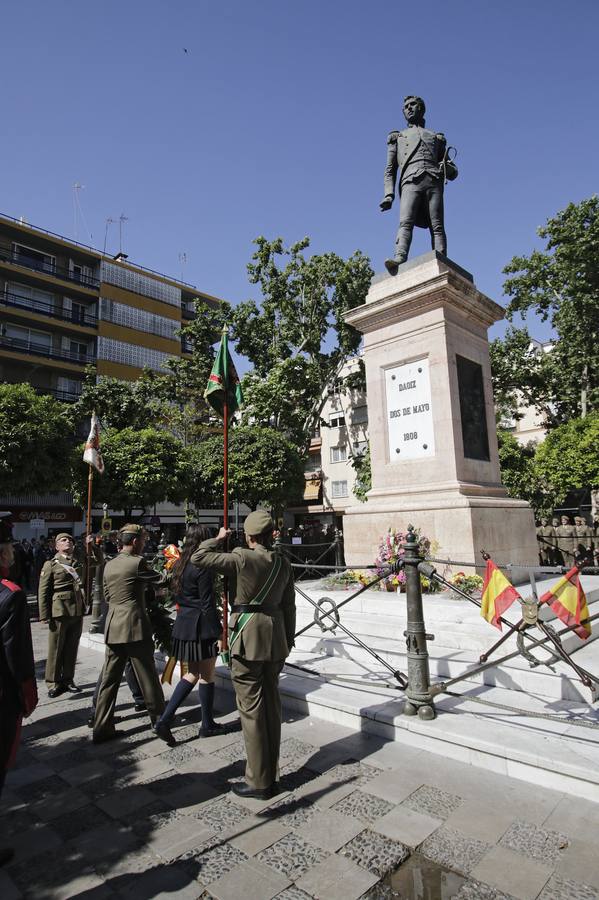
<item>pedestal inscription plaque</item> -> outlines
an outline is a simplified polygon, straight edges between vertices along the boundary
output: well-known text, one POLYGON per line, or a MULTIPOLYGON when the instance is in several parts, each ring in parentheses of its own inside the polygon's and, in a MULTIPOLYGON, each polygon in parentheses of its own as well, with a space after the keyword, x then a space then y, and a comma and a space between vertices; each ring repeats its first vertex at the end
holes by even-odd
POLYGON ((459 399, 464 456, 471 459, 488 461, 490 459, 488 434, 485 410, 485 399, 482 368, 478 363, 456 354, 459 399))
POLYGON ((388 369, 385 374, 389 461, 394 462, 435 456, 433 417, 428 357, 418 360, 388 369))

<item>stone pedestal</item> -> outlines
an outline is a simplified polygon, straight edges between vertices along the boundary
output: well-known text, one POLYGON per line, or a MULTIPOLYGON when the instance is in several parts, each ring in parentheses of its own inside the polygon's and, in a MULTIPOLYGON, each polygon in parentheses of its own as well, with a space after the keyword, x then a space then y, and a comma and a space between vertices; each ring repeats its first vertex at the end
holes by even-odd
POLYGON ((467 568, 461 563, 481 562, 480 550, 487 550, 497 563, 536 564, 538 554, 533 513, 527 502, 508 498, 500 478, 487 334, 488 327, 503 317, 503 309, 476 289, 471 275, 435 251, 401 265, 397 275, 374 278, 365 304, 347 313, 346 320, 364 334, 364 359, 366 371, 373 484, 366 503, 347 508, 344 520, 345 557, 348 565, 365 565, 375 561, 379 538, 391 526, 404 530, 411 522, 436 544, 435 555, 457 561, 459 570, 467 568))

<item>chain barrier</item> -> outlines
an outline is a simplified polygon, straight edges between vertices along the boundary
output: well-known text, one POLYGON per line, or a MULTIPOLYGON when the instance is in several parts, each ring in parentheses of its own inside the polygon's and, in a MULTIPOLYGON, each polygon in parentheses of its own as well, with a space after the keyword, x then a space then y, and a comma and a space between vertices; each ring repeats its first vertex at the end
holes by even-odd
MULTIPOLYGON (((508 629, 492 646, 479 657, 479 664, 448 680, 431 683, 428 662, 427 641, 435 639, 425 629, 420 576, 425 576, 480 608, 482 603, 439 574, 434 563, 449 567, 484 569, 487 564, 435 558, 423 559, 419 553, 418 540, 413 528, 409 525, 402 560, 383 570, 374 565, 357 567, 362 571, 376 570, 376 576, 339 603, 327 595, 315 600, 295 584, 297 593, 314 607, 313 620, 296 632, 296 639, 316 625, 322 633, 335 634, 338 629, 353 640, 394 676, 397 685, 379 685, 398 688, 406 693, 405 713, 427 719, 435 718, 434 697, 442 693, 457 697, 463 696, 449 690, 451 686, 520 656, 533 668, 544 666, 550 669, 560 662, 569 666, 584 686, 590 690, 593 704, 599 697, 599 678, 573 660, 572 656, 586 645, 588 641, 569 650, 564 647, 562 638, 573 632, 578 624, 557 628, 539 618, 540 603, 537 594, 535 575, 564 575, 572 566, 544 565, 497 564, 498 568, 526 574, 531 585, 531 597, 521 600, 522 616, 515 624, 501 616, 499 620, 508 629), (391 574, 396 574, 402 569, 406 572, 407 627, 405 632, 408 669, 407 676, 392 666, 341 622, 340 609, 391 574), (490 661, 491 655, 514 634, 517 649, 490 661), (532 653, 540 647, 548 652, 547 658, 541 658, 532 653), (529 631, 537 627, 542 636, 535 638, 529 631)), ((307 570, 320 574, 350 569, 345 565, 322 565, 317 562, 292 562, 293 568, 307 570)), ((564 721, 550 714, 534 713, 468 696, 473 700, 527 716, 564 721)), ((294 668, 328 681, 333 680, 305 667, 287 664, 294 668)), ((580 574, 599 574, 599 567, 580 565, 580 574)), ((580 624, 589 624, 599 619, 597 612, 580 624)), ((597 729, 597 723, 583 723, 597 729)))

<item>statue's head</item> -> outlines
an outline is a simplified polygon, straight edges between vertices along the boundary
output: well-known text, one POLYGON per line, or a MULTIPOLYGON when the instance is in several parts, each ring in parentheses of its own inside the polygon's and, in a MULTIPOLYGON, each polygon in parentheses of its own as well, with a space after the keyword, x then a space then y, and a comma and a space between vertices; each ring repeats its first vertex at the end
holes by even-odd
POLYGON ((413 95, 407 95, 404 100, 403 110, 406 121, 410 124, 415 124, 424 125, 424 117, 426 109, 424 101, 420 97, 413 95))

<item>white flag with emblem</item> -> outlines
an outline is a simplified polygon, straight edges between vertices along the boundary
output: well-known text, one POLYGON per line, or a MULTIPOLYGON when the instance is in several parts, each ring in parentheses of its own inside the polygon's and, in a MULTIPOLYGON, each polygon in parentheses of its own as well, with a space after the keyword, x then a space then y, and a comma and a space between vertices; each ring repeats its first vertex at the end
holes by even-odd
POLYGON ((100 441, 99 437, 100 431, 100 423, 94 411, 92 415, 90 432, 86 442, 83 457, 84 462, 94 467, 100 475, 104 472, 104 464, 100 448, 100 441))

